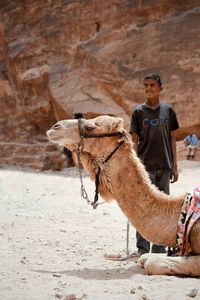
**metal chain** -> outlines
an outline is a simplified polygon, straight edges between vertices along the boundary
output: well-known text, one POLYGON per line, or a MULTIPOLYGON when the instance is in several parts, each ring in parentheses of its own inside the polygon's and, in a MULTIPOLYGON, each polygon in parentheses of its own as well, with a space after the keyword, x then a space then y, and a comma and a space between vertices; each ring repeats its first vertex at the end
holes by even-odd
POLYGON ((82 167, 80 158, 80 154, 82 150, 83 146, 82 143, 82 139, 78 146, 76 153, 77 153, 78 165, 79 176, 81 184, 81 197, 86 200, 88 204, 92 204, 92 202, 90 201, 87 193, 83 183, 82 172, 82 167))

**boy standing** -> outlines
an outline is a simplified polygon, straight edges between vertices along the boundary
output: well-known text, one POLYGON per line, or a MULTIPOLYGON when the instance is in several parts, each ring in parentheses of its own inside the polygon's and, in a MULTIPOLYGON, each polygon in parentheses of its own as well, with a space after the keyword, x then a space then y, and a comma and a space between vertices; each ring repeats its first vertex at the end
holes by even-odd
MULTIPOLYGON (((163 88, 160 76, 156 74, 148 74, 144 79, 144 85, 146 100, 143 104, 138 105, 133 111, 131 121, 130 132, 132 135, 132 139, 135 145, 135 148, 139 157, 143 163, 150 177, 151 182, 160 190, 169 195, 169 188, 170 178, 172 183, 177 181, 178 177, 176 155, 176 142, 174 132, 179 127, 175 112, 172 107, 172 106, 166 103, 160 103, 159 95, 163 88)), ((139 257, 141 255, 150 251, 150 243, 146 241, 137 231, 136 235, 138 252, 135 255, 139 257)), ((162 253, 166 252, 165 247, 161 245, 157 245, 153 244, 151 251, 155 253, 162 253)))

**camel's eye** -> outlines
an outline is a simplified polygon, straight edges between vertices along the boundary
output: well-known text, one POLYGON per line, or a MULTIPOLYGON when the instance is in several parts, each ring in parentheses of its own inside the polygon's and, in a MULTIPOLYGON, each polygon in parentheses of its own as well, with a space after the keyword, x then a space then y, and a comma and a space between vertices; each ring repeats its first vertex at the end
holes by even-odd
POLYGON ((96 127, 94 125, 90 124, 86 125, 84 127, 85 130, 90 132, 94 130, 96 127))

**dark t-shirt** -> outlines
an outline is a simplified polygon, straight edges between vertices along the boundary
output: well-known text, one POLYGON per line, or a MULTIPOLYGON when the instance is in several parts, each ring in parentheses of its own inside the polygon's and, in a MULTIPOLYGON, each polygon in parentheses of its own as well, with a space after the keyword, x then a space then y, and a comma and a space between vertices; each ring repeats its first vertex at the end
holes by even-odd
POLYGON ((155 110, 143 104, 139 105, 133 110, 130 129, 129 133, 136 133, 139 138, 139 142, 137 152, 138 155, 144 164, 147 170, 148 171, 160 169, 167 169, 171 170, 173 166, 173 159, 171 141, 171 131, 175 130, 179 128, 179 126, 174 109, 170 105, 165 103, 161 103, 155 110))

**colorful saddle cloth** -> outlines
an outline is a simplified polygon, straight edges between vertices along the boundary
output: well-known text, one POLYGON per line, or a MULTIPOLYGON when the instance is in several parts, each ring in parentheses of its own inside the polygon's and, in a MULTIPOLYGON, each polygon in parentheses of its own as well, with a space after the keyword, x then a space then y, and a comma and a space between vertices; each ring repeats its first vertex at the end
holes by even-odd
POLYGON ((177 237, 176 239, 177 247, 176 255, 178 256, 188 255, 192 254, 192 250, 190 246, 189 236, 191 229, 194 224, 200 217, 200 186, 197 186, 192 192, 188 192, 182 208, 181 213, 178 224, 177 237))

